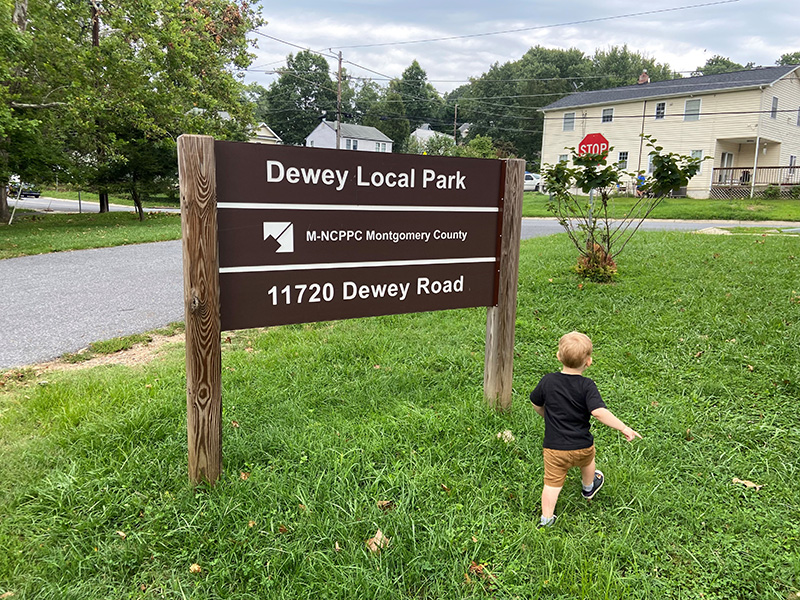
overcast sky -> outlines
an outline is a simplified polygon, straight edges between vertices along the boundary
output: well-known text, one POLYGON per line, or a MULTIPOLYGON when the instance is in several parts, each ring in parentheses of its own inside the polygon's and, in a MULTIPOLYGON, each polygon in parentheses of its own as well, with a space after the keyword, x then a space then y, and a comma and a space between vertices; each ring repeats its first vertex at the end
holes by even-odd
MULTIPOLYGON (((278 2, 262 0, 262 16, 269 23, 258 30, 281 41, 257 35, 256 59, 246 75, 246 81, 268 85, 276 77, 265 72, 285 66, 286 56, 303 48, 343 54, 345 68, 352 76, 371 77, 384 84, 379 74, 397 78, 416 58, 437 90, 446 92, 486 72, 492 64, 518 60, 531 46, 565 49, 575 47, 590 55, 597 49, 626 44, 630 48, 682 72, 690 72, 717 53, 739 63, 772 66, 783 53, 800 51, 800 9, 794 0, 664 0, 658 3, 645 3, 638 0, 549 0, 545 1, 507 0, 299 0, 278 2)), ((334 70, 337 61, 328 59, 334 70)))

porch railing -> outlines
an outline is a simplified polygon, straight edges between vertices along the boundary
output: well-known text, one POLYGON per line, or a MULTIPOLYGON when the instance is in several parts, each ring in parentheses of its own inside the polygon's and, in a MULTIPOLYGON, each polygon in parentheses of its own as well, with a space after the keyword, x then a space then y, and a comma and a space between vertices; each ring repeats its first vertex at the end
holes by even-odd
POLYGON ((800 197, 800 166, 781 166, 779 167, 760 167, 755 170, 751 167, 714 168, 712 173, 711 190, 711 196, 721 198, 742 198, 749 197, 752 189, 753 195, 760 196, 768 189, 777 190, 782 197, 800 197))

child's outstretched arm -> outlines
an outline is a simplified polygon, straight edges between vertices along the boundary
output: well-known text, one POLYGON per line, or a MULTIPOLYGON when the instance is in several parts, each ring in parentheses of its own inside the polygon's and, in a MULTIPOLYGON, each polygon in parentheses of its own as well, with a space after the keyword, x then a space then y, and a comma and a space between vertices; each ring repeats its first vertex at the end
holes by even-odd
POLYGON ((606 408, 599 408, 594 410, 593 410, 591 414, 602 423, 621 432, 629 442, 636 438, 643 438, 640 434, 631 428, 627 426, 609 410, 606 408))

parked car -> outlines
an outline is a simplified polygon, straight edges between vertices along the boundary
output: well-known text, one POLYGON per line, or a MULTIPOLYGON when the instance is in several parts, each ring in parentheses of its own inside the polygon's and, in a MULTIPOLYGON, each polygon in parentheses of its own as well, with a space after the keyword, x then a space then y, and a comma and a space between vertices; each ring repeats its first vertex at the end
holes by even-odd
POLYGON ((7 198, 16 198, 19 193, 20 185, 22 188, 21 197, 32 197, 36 198, 40 197, 41 193, 40 189, 36 186, 32 184, 24 183, 10 182, 8 190, 7 198))
POLYGON ((540 191, 541 187, 541 176, 537 173, 525 172, 524 179, 524 191, 540 191))

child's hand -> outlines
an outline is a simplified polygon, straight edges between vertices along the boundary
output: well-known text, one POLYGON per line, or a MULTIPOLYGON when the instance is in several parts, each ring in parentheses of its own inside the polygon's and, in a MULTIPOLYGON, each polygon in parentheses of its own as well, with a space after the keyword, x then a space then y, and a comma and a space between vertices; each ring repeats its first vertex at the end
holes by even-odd
POLYGON ((622 430, 622 433, 625 437, 628 442, 632 441, 636 438, 643 438, 638 432, 627 426, 622 430))

